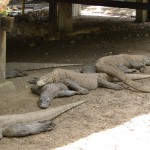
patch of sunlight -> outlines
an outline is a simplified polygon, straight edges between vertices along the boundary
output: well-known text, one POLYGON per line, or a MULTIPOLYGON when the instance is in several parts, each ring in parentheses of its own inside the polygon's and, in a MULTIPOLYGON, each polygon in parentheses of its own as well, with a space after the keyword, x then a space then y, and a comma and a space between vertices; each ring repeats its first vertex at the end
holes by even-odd
POLYGON ((100 6, 89 6, 81 10, 81 15, 88 16, 98 16, 113 17, 135 17, 135 9, 121 8, 108 7, 100 6))
POLYGON ((150 150, 150 141, 149 143, 150 137, 150 114, 146 114, 148 115, 144 115, 136 117, 130 120, 130 121, 111 129, 105 130, 107 131, 102 131, 98 133, 94 133, 91 135, 87 137, 74 142, 65 146, 54 149, 57 150, 150 150))

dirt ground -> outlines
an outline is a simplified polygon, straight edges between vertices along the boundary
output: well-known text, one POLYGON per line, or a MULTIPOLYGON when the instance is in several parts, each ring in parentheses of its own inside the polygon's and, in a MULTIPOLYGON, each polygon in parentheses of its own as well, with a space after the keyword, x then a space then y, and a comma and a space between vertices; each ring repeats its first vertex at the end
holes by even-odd
MULTIPOLYGON (((93 32, 86 34, 79 34, 78 36, 70 37, 66 37, 62 40, 52 41, 46 37, 44 38, 34 38, 10 37, 8 35, 7 50, 7 61, 10 62, 16 61, 17 62, 42 62, 65 63, 75 63, 92 64, 100 57, 107 55, 123 53, 134 54, 144 54, 150 56, 150 23, 135 23, 134 18, 123 17, 119 18, 105 17, 78 17, 74 26, 74 30, 88 30, 91 28, 96 28, 93 32)), ((0 142, 0 150, 15 150, 19 149, 24 150, 50 150, 67 144, 96 132, 109 129, 125 122, 136 116, 150 113, 150 100, 149 102, 150 94, 148 93, 143 93, 135 91, 121 83, 118 83, 124 86, 125 89, 118 91, 102 88, 91 91, 88 95, 80 96, 79 95, 67 98, 57 98, 53 100, 49 108, 60 106, 60 105, 70 103, 81 100, 88 100, 87 102, 65 113, 53 120, 56 125, 55 129, 53 131, 23 138, 3 138, 0 142)), ((36 76, 37 77, 53 69, 48 69, 46 70, 32 71, 28 72, 28 76, 19 78, 11 79, 16 86, 17 90, 15 93, 8 93, 0 96, 0 115, 9 114, 29 112, 39 110, 37 103, 39 97, 31 93, 30 89, 31 85, 26 82, 36 76)), ((149 85, 150 83, 149 78, 145 80, 137 81, 149 85)), ((150 68, 148 68, 146 73, 150 73, 150 68)), ((69 67, 73 69, 77 67, 69 67)))

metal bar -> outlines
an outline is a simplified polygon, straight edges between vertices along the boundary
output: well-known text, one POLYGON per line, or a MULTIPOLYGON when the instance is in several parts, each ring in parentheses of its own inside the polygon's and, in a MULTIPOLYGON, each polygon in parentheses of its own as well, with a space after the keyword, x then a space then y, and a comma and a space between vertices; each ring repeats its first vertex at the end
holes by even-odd
POLYGON ((57 0, 57 2, 71 3, 80 4, 92 5, 99 6, 104 6, 115 7, 124 8, 139 9, 150 10, 150 3, 134 2, 126 2, 116 1, 112 1, 96 0, 57 0))

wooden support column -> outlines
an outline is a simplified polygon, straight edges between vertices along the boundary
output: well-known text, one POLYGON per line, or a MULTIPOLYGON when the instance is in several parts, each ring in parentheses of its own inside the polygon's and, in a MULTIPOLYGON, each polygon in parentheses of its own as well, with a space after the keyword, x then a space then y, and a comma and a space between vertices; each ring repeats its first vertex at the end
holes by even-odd
POLYGON ((49 25, 50 23, 49 28, 50 32, 54 35, 52 36, 56 36, 57 32, 57 4, 56 0, 49 0, 49 25))
POLYGON ((5 79, 5 71, 6 65, 5 67, 6 61, 6 31, 2 29, 0 29, 0 82, 3 82, 5 79))
POLYGON ((22 0, 22 15, 26 14, 25 13, 25 0, 22 0))
POLYGON ((13 19, 9 17, 1 17, 0 15, 0 94, 5 93, 12 91, 16 90, 15 89, 15 87, 13 83, 14 82, 7 81, 5 80, 6 64, 6 32, 7 28, 9 31, 12 27, 13 21, 13 19))
MULTIPOLYGON (((139 22, 144 22, 148 21, 148 10, 140 10, 142 9, 138 10, 140 9, 136 9, 136 21, 139 22)), ((136 2, 141 2, 146 3, 149 1, 147 0, 136 0, 136 2)))
POLYGON ((81 4, 72 4, 72 16, 79 16, 81 13, 81 4))
MULTIPOLYGON (((147 20, 149 23, 150 19, 150 10, 148 10, 147 15, 148 19, 147 20)), ((148 3, 150 3, 150 0, 148 0, 148 3)))
POLYGON ((73 30, 72 17, 72 5, 71 3, 67 4, 69 3, 58 3, 58 30, 63 32, 67 31, 71 31, 73 30))

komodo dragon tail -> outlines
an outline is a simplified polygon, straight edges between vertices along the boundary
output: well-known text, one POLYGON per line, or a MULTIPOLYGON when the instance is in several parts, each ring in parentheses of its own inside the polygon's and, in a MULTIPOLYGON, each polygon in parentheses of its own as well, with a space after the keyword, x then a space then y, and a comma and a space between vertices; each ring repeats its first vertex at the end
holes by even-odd
POLYGON ((150 87, 147 86, 137 82, 133 81, 126 75, 121 71, 115 67, 110 65, 98 65, 97 67, 96 65, 97 72, 107 73, 107 74, 117 78, 121 81, 128 85, 129 86, 133 88, 142 92, 144 92, 149 93, 150 91, 150 87))
POLYGON ((128 78, 130 78, 132 80, 137 80, 150 78, 150 75, 148 74, 126 74, 128 78))
MULTIPOLYGON (((148 74, 125 74, 126 76, 132 80, 138 80, 150 78, 150 75, 148 74)), ((119 79, 115 78, 111 78, 110 82, 111 81, 112 82, 116 82, 121 81, 119 79)))
POLYGON ((44 110, 33 112, 21 114, 8 115, 0 116, 0 127, 3 127, 9 124, 16 123, 22 123, 20 124, 27 123, 41 121, 47 120, 51 120, 55 118, 61 114, 77 106, 82 104, 83 103, 87 101, 80 101, 78 102, 77 102, 61 106, 57 107, 58 108, 53 108, 45 110, 44 110))
POLYGON ((17 69, 22 71, 37 70, 41 69, 54 68, 59 67, 74 66, 79 66, 83 64, 64 64, 50 63, 32 63, 18 62, 10 62, 12 63, 7 63, 6 66, 6 70, 12 70, 17 69))

